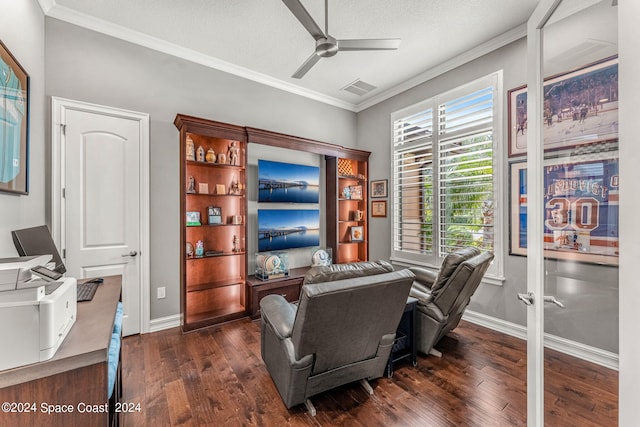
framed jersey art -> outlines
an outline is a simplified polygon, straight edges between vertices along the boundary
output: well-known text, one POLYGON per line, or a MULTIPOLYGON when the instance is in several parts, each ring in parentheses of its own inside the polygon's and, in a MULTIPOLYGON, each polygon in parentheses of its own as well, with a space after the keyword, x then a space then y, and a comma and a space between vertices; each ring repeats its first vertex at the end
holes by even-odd
MULTIPOLYGON (((595 153, 545 160, 544 167, 544 254, 546 258, 552 258, 611 265, 617 265, 619 252, 618 242, 619 236, 618 218, 619 206, 619 164, 617 151, 595 153)), ((527 177, 526 162, 517 162, 510 165, 511 202, 511 255, 527 255, 527 177)))

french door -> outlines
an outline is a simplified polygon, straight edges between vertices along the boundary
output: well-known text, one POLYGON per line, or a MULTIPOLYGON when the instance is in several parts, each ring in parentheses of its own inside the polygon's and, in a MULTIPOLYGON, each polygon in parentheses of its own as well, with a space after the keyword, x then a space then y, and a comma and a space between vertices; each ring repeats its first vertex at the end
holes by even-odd
MULTIPOLYGON (((527 391, 528 399, 527 422, 529 426, 544 426, 545 405, 551 405, 558 385, 545 380, 545 333, 598 348, 607 347, 617 350, 618 286, 618 170, 617 11, 615 2, 594 0, 541 0, 527 23, 527 85, 526 112, 521 132, 526 135, 527 157, 523 188, 526 187, 527 245, 527 293, 518 296, 527 307, 527 391), (601 324, 613 325, 608 337, 596 328, 601 324), (593 337, 580 334, 591 323, 595 326, 593 337)), ((566 421, 581 424, 575 419, 566 421)))

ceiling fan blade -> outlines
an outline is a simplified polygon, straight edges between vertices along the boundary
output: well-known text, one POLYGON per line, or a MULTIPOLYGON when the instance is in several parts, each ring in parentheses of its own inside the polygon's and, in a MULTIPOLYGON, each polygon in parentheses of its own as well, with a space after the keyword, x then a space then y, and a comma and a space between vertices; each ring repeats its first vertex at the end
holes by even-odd
POLYGON ((300 22, 307 30, 312 36, 316 40, 325 37, 325 35, 317 24, 299 0, 282 0, 283 2, 300 22))
POLYGON ((322 58, 314 52, 303 64, 292 76, 294 78, 300 79, 301 78, 322 58))
POLYGON ((401 39, 358 39, 338 40, 338 51, 356 51, 379 50, 395 50, 399 48, 401 39))

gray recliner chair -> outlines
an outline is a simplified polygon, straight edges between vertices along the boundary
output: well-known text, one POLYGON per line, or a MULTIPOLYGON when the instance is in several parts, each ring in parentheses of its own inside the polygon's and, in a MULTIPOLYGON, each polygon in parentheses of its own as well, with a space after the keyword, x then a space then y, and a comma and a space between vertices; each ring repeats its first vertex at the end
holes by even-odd
POLYGON ((387 272, 393 268, 368 263, 362 269, 363 263, 358 263, 352 268, 347 265, 323 267, 319 274, 313 269, 308 275, 309 282, 303 285, 298 305, 289 303, 281 295, 269 295, 260 300, 261 316, 261 351, 262 357, 279 393, 288 409, 304 402, 310 413, 315 416, 315 409, 308 398, 341 385, 360 380, 369 393, 373 391, 367 380, 383 376, 394 341, 396 330, 405 306, 415 276, 407 270, 387 272), (369 276, 365 270, 370 267, 369 276))
POLYGON ((492 252, 481 252, 478 248, 468 247, 454 251, 446 256, 438 273, 423 268, 415 267, 410 268, 416 277, 411 290, 410 295, 418 299, 417 312, 417 350, 423 353, 436 355, 440 357, 441 353, 433 348, 438 342, 443 337, 457 326, 471 298, 481 281, 494 256, 492 252))

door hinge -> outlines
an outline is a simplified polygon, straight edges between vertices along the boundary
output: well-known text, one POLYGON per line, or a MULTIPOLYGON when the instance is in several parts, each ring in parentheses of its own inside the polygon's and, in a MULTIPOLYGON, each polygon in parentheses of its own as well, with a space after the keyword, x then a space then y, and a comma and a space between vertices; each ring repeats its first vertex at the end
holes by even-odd
POLYGON ((60 125, 61 131, 63 135, 66 135, 66 124, 62 124, 62 122, 60 125))
POLYGON ((65 260, 66 258, 66 249, 62 249, 62 256, 65 260))
POLYGON ((66 188, 62 188, 62 198, 66 198, 66 188))

